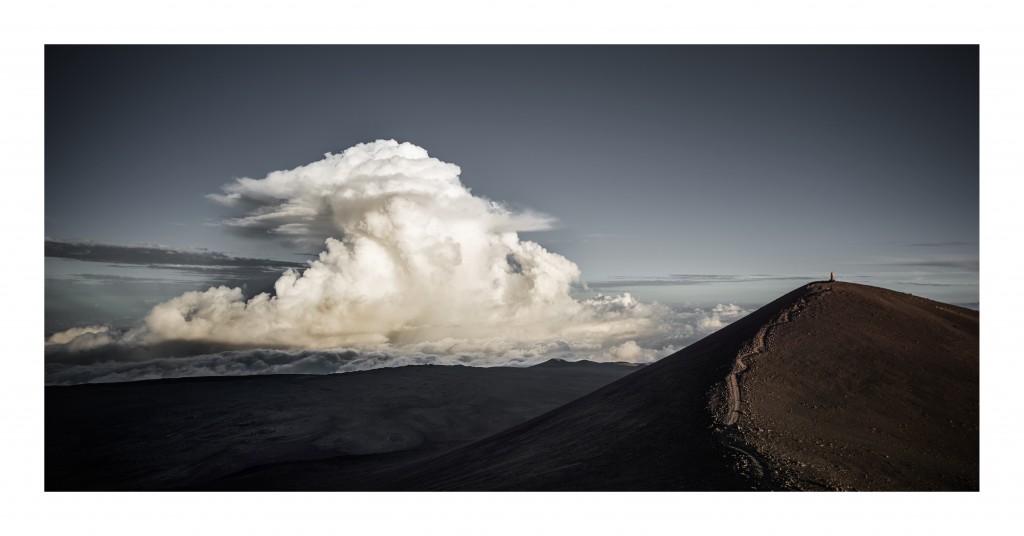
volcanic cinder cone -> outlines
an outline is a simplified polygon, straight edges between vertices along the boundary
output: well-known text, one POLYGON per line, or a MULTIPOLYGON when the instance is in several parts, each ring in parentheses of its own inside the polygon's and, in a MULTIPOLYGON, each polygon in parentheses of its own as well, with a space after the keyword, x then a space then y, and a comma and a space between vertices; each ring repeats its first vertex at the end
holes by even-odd
POLYGON ((884 289, 851 283, 817 282, 798 288, 740 320, 677 353, 590 394, 525 423, 407 470, 389 486, 396 489, 645 490, 811 489, 862 490, 978 490, 978 312, 884 289))

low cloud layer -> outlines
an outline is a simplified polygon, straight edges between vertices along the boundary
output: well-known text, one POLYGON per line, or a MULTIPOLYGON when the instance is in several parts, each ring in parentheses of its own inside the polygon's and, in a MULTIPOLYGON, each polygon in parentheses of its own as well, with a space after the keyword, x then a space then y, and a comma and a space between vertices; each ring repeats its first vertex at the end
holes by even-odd
POLYGON ((116 382, 202 376, 236 376, 274 374, 331 374, 410 365, 531 366, 555 358, 571 361, 583 359, 604 362, 650 363, 675 352, 750 312, 734 305, 720 305, 708 310, 671 310, 667 319, 675 327, 670 333, 650 334, 637 340, 630 339, 617 344, 586 346, 566 340, 554 339, 527 344, 520 341, 495 338, 484 340, 442 340, 402 346, 384 346, 377 348, 344 348, 320 350, 232 349, 232 345, 191 341, 176 341, 146 346, 124 343, 124 334, 107 327, 76 328, 53 336, 47 341, 45 383, 49 385, 116 382))
POLYGON ((817 276, 803 275, 733 275, 711 274, 671 274, 667 276, 644 277, 628 276, 613 276, 606 280, 600 281, 588 281, 587 286, 594 289, 605 288, 635 287, 644 286, 672 286, 701 285, 721 283, 737 283, 771 281, 813 281, 823 279, 821 275, 817 276))
POLYGON ((95 262, 156 266, 180 266, 251 267, 302 268, 305 263, 228 256, 221 253, 204 250, 192 250, 178 249, 161 245, 122 245, 104 244, 85 241, 66 241, 45 239, 45 256, 95 262))
POLYGON ((979 271, 980 265, 979 259, 975 258, 934 258, 930 259, 911 259, 899 262, 890 263, 890 266, 938 270, 959 270, 974 273, 979 271))
MULTIPOLYGON (((443 362, 494 365, 554 357, 647 362, 663 356, 708 328, 723 325, 743 311, 730 305, 709 311, 679 312, 657 303, 642 303, 627 294, 575 299, 569 293, 581 272, 573 262, 517 235, 549 227, 553 220, 545 215, 511 210, 501 204, 472 194, 460 181, 460 167, 430 157, 424 149, 407 143, 380 141, 359 145, 299 168, 274 172, 261 179, 241 178, 210 197, 240 214, 223 222, 230 228, 266 233, 298 244, 320 242, 325 250, 304 269, 288 268, 269 292, 247 297, 241 288, 222 286, 185 294, 155 306, 135 328, 115 335, 100 327, 57 333, 48 339, 48 375, 54 383, 70 374, 63 356, 111 345, 143 348, 181 342, 288 350, 274 355, 310 357, 303 351, 333 349, 328 355, 386 356, 389 363, 429 358, 443 362)), ((189 358, 187 370, 264 370, 251 353, 189 358)), ((192 375, 179 367, 152 362, 143 373, 137 360, 130 365, 114 364, 107 375, 95 371, 75 377, 138 379, 153 374, 192 375)))

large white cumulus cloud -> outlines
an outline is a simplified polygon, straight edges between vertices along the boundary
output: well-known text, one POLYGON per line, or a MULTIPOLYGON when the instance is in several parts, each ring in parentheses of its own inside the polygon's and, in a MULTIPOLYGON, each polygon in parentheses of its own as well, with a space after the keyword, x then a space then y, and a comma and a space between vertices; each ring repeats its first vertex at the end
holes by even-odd
POLYGON ((497 203, 474 195, 459 181, 460 167, 430 157, 424 149, 408 143, 376 140, 291 170, 274 172, 262 179, 238 179, 213 198, 244 213, 225 222, 229 226, 260 230, 297 239, 311 239, 329 228, 326 249, 305 271, 289 270, 276 282, 274 295, 261 294, 247 300, 240 289, 222 287, 187 293, 155 307, 131 336, 137 341, 198 340, 244 345, 302 348, 401 346, 432 341, 500 339, 510 343, 558 339, 597 348, 618 338, 631 339, 662 328, 659 306, 640 304, 626 296, 577 301, 570 296, 570 287, 581 273, 574 263, 532 242, 520 240, 517 231, 543 229, 551 220, 541 215, 513 212, 497 203))
MULTIPOLYGON (((239 288, 218 287, 202 292, 190 292, 154 307, 141 323, 121 339, 129 344, 156 344, 167 341, 199 341, 253 347, 305 349, 352 348, 400 353, 492 356, 500 362, 544 348, 567 349, 590 359, 652 361, 663 347, 652 342, 686 337, 666 306, 639 303, 627 294, 576 301, 569 292, 581 274, 576 264, 518 236, 518 232, 545 229, 553 220, 541 214, 512 211, 500 204, 472 194, 460 181, 460 167, 430 157, 426 150, 411 144, 383 140, 356 146, 292 170, 274 172, 261 179, 241 178, 210 198, 238 211, 238 216, 223 222, 226 226, 302 243, 317 243, 326 249, 305 270, 288 269, 275 284, 274 293, 246 298, 239 288)), ((74 342, 75 336, 57 334, 53 344, 74 342)), ((105 331, 91 330, 89 337, 107 336, 105 331)))

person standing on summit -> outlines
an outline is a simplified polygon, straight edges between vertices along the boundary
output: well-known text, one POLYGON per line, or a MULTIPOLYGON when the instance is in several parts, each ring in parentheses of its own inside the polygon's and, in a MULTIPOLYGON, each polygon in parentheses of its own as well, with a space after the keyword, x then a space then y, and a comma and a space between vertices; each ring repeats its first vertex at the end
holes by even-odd
POLYGON ((830 277, 829 281, 832 282, 836 281, 835 280, 834 271, 832 272, 830 272, 830 277))

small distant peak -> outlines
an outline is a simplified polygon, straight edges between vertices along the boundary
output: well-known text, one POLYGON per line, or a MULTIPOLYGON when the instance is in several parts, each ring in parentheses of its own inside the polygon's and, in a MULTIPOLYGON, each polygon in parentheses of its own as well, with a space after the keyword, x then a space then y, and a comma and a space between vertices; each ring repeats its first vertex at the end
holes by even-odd
POLYGON ((561 367, 571 365, 574 363, 572 362, 558 358, 553 358, 546 361, 531 366, 530 368, 545 367, 561 367))
POLYGON ((558 358, 553 358, 532 366, 528 368, 546 367, 544 368, 567 367, 598 366, 618 366, 641 367, 645 365, 641 363, 634 363, 618 361, 614 362, 604 362, 588 360, 585 359, 572 361, 558 358))

